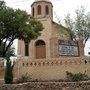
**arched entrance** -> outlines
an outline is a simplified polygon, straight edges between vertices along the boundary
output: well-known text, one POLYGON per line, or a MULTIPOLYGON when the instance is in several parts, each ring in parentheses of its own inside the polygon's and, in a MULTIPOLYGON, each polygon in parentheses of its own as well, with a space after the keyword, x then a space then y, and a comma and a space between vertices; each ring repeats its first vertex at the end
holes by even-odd
POLYGON ((46 58, 46 46, 44 41, 42 40, 38 40, 38 42, 37 40, 35 44, 36 50, 36 59, 46 58))

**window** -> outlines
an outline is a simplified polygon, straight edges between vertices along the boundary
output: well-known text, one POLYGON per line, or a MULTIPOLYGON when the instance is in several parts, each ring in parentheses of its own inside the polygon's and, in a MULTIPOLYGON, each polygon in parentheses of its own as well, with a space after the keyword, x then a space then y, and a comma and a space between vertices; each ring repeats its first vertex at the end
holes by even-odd
POLYGON ((43 40, 39 40, 36 42, 36 46, 40 46, 45 45, 45 42, 43 40))
POLYGON ((41 7, 42 6, 38 5, 37 10, 37 14, 40 15, 41 13, 41 7))
POLYGON ((47 16, 49 13, 49 9, 47 5, 45 8, 46 12, 45 10, 47 16))
POLYGON ((34 17, 34 7, 32 10, 32 14, 34 17))
POLYGON ((25 56, 29 56, 29 43, 27 42, 25 42, 25 56))

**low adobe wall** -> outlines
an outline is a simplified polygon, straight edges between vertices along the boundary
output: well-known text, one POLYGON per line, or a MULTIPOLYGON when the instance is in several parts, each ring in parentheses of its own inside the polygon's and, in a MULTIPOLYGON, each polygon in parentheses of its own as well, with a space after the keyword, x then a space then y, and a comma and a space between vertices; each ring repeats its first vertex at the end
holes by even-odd
POLYGON ((0 83, 4 83, 4 79, 5 69, 4 67, 0 67, 0 83))
POLYGON ((90 62, 89 58, 85 57, 65 57, 63 58, 58 58, 42 59, 31 60, 28 58, 20 58, 17 63, 17 72, 16 72, 18 77, 21 77, 22 75, 27 73, 32 79, 43 80, 43 81, 46 80, 55 80, 66 79, 66 71, 68 71, 74 73, 79 73, 77 72, 86 73, 90 78, 90 62))
POLYGON ((4 78, 5 68, 6 67, 0 67, 0 79, 4 78))
MULTIPOLYGON (((90 78, 90 61, 88 57, 70 57, 58 58, 42 59, 38 59, 32 60, 28 58, 23 58, 23 57, 19 59, 18 59, 15 65, 14 72, 14 77, 16 81, 18 77, 19 79, 23 74, 25 75, 26 73, 31 76, 29 77, 33 79, 31 80, 37 80, 41 81, 40 80, 44 81, 49 80, 57 80, 57 81, 59 80, 66 79, 66 71, 68 71, 74 73, 79 73, 77 72, 86 73, 90 78)), ((4 69, 1 68, 0 71, 0 75, 1 81, 3 77, 4 79, 4 69)))
POLYGON ((28 82, 30 83, 18 84, 14 84, 10 85, 12 84, 8 85, 4 85, 6 84, 0 85, 0 90, 90 90, 90 82, 28 82))

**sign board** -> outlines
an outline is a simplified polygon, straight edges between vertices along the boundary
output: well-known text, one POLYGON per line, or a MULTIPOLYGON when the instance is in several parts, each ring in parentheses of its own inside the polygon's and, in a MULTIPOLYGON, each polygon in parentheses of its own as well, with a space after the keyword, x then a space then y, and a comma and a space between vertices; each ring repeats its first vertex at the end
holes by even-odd
POLYGON ((59 40, 58 44, 59 42, 59 55, 70 56, 78 56, 79 55, 78 50, 78 42, 77 41, 73 41, 63 40, 59 40))

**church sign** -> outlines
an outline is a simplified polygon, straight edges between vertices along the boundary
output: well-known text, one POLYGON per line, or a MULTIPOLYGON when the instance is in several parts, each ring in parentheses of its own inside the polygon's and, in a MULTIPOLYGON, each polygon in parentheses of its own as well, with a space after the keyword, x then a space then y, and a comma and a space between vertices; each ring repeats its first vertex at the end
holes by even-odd
POLYGON ((59 40, 58 44, 59 42, 59 55, 64 56, 78 56, 79 55, 78 50, 78 42, 77 41, 73 41, 63 40, 59 40))

